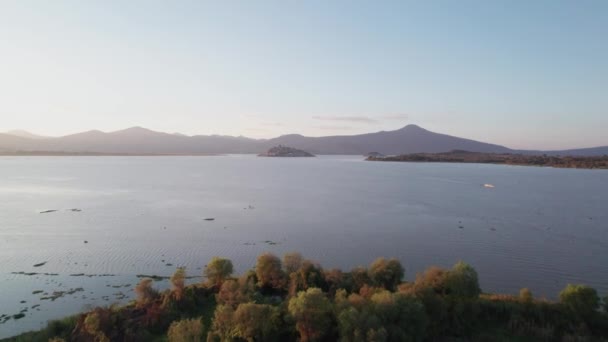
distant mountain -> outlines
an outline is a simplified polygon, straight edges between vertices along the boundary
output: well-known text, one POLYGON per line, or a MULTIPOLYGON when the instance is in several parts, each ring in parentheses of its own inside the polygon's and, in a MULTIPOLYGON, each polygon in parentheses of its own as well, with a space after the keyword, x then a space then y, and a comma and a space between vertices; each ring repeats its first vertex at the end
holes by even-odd
POLYGON ((391 155, 428 152, 427 153, 445 152, 457 149, 478 152, 508 153, 513 151, 503 146, 475 141, 432 132, 415 125, 409 125, 395 131, 384 131, 359 135, 345 136, 313 137, 306 137, 299 135, 286 135, 270 140, 271 144, 293 146, 308 151, 314 154, 350 154, 365 155, 371 152, 377 152, 387 155, 391 155))
POLYGON ((24 138, 37 139, 42 139, 47 138, 47 137, 31 133, 24 130, 12 130, 5 133, 7 134, 24 138))
POLYGON ((456 150, 490 153, 511 153, 569 155, 601 155, 608 154, 608 147, 602 147, 562 151, 527 151, 513 150, 506 147, 432 132, 415 125, 408 125, 398 130, 346 136, 308 137, 297 134, 284 135, 273 139, 255 139, 239 137, 213 135, 209 136, 201 135, 190 136, 158 132, 140 127, 134 127, 119 131, 107 133, 95 130, 56 138, 45 137, 33 138, 0 133, 0 151, 39 151, 75 153, 76 152, 130 154, 200 154, 261 153, 276 145, 290 146, 316 154, 339 154, 366 155, 373 151, 387 155, 394 155, 414 153, 435 153, 456 150))

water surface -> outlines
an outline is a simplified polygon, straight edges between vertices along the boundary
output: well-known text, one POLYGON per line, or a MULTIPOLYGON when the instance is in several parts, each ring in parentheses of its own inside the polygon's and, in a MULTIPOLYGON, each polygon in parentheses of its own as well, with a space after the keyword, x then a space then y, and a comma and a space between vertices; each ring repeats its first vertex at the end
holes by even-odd
MULTIPOLYGON (((213 157, 0 157, 0 314, 14 315, 27 307, 24 318, 0 324, 0 338, 44 326, 47 320, 72 314, 93 306, 131 300, 137 274, 171 275, 177 266, 186 266, 189 274, 199 276, 207 260, 216 255, 232 259, 239 273, 254 266, 256 256, 267 250, 279 255, 295 250, 329 268, 338 267, 345 269, 368 264, 379 256, 398 257, 405 267, 407 280, 430 265, 449 266, 462 259, 477 268, 483 291, 515 293, 522 287, 529 287, 535 295, 554 298, 567 283, 585 283, 597 288, 602 296, 608 293, 608 171, 561 169, 491 165, 366 162, 359 157, 259 158, 252 156, 221 156, 213 157), (52 301, 41 296, 71 289, 76 291, 52 301), (23 275, 15 272, 58 274, 23 275), (483 183, 495 184, 495 188, 484 188, 483 183), (41 214, 45 209, 58 211, 41 214)), ((166 281, 156 285, 166 287, 166 281)))

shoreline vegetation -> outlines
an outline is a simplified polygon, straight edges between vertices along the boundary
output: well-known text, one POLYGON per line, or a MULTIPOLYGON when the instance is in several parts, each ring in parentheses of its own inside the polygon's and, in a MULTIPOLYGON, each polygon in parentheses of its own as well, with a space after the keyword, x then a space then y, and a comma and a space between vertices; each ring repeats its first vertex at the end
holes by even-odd
POLYGON ((608 156, 587 157, 579 156, 562 156, 540 155, 507 154, 485 153, 473 152, 458 150, 444 153, 418 153, 394 156, 368 156, 366 160, 371 161, 412 162, 429 162, 452 163, 469 163, 488 164, 549 167, 560 168, 599 169, 608 169, 608 156))
POLYGON ((233 276, 233 266, 231 260, 214 257, 204 269, 202 282, 186 286, 187 272, 179 267, 170 278, 171 288, 160 292, 153 287, 154 279, 145 278, 135 287, 136 299, 124 306, 99 307, 87 312, 51 322, 43 330, 21 334, 5 341, 246 341, 358 341, 362 342, 403 341, 608 341, 608 296, 601 301, 595 289, 582 285, 568 285, 559 295, 558 302, 536 297, 525 287, 516 295, 481 293, 476 270, 465 262, 458 262, 450 269, 431 267, 416 276, 414 281, 404 282, 405 269, 397 259, 378 258, 368 267, 357 267, 348 272, 337 269, 324 269, 319 263, 304 259, 299 253, 288 253, 282 259, 268 252, 258 256, 255 267, 239 277, 233 276))

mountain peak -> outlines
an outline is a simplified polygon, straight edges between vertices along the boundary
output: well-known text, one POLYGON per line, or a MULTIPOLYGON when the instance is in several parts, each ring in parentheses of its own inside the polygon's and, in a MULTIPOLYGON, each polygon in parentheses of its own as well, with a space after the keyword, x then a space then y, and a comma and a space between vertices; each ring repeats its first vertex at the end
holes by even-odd
POLYGON ((111 134, 127 134, 131 135, 150 134, 159 133, 143 127, 139 126, 134 126, 129 128, 117 131, 112 132, 111 134))
POLYGON ((399 131, 418 132, 427 132, 427 130, 417 125, 413 124, 409 124, 403 127, 404 128, 399 129, 399 131))

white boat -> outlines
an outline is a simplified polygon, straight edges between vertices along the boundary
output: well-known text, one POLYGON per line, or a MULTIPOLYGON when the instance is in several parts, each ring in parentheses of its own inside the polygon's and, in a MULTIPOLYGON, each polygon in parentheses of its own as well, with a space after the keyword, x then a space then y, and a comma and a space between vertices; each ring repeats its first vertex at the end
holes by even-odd
POLYGON ((487 183, 483 185, 485 186, 483 187, 488 188, 492 188, 496 187, 492 184, 487 183))

